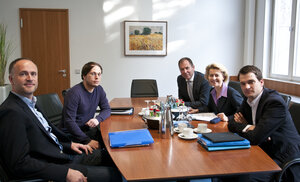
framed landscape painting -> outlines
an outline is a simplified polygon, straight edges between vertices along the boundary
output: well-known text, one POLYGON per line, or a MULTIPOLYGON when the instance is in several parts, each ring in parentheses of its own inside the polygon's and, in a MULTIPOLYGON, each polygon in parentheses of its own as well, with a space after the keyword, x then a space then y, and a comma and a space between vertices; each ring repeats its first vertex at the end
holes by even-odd
POLYGON ((125 51, 125 55, 136 56, 136 55, 143 56, 167 56, 167 21, 124 21, 125 47, 124 45, 125 51))

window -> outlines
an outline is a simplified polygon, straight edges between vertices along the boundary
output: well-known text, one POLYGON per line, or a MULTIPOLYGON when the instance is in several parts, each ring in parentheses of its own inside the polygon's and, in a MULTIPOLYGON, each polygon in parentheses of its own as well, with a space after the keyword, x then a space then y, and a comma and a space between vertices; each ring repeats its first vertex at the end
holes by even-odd
POLYGON ((300 21, 299 17, 300 11, 300 0, 275 0, 273 7, 273 14, 272 39, 272 43, 270 65, 270 78, 278 78, 286 80, 296 81, 300 81, 300 26, 300 21))

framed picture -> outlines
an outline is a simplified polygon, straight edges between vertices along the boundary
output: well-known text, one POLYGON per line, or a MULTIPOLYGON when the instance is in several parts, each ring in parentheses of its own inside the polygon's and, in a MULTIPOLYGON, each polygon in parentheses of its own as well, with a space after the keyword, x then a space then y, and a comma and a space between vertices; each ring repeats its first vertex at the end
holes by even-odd
POLYGON ((125 55, 130 56, 167 56, 167 21, 124 21, 125 47, 124 45, 125 51, 125 55))

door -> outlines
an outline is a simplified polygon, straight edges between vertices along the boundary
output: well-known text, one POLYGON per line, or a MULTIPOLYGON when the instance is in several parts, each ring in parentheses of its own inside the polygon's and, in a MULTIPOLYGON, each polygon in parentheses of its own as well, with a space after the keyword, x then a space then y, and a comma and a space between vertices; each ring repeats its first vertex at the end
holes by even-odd
POLYGON ((38 68, 39 85, 35 95, 50 93, 57 93, 62 101, 62 90, 66 89, 70 87, 69 48, 69 36, 68 9, 28 9, 20 8, 20 21, 21 43, 21 47, 22 57, 30 58, 34 61, 38 68))

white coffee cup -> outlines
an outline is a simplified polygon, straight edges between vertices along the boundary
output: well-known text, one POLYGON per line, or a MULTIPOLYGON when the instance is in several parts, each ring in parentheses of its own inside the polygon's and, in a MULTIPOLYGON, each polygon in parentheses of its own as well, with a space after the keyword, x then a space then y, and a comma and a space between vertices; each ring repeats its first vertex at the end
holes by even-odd
POLYGON ((203 123, 199 123, 197 128, 198 132, 206 132, 207 130, 207 124, 203 123))
POLYGON ((193 129, 191 128, 184 128, 183 131, 183 133, 181 133, 185 136, 183 137, 189 137, 193 136, 193 129))
POLYGON ((183 132, 184 128, 187 128, 187 124, 185 123, 178 123, 178 128, 179 132, 183 132))

